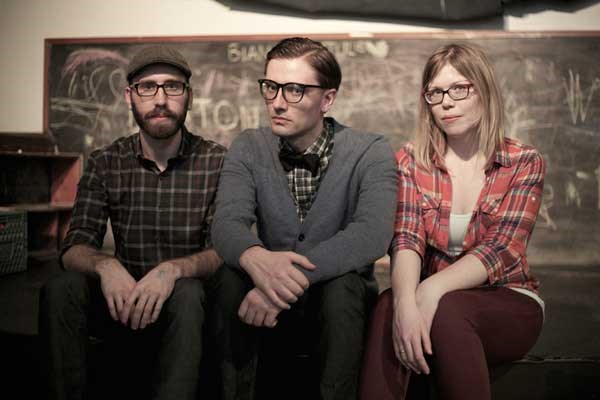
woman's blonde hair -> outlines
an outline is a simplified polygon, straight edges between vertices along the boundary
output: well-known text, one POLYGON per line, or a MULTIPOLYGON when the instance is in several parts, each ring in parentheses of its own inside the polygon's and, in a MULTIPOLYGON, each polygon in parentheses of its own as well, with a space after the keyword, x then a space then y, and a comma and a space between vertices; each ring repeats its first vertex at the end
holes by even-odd
POLYGON ((418 164, 431 172, 432 166, 432 160, 435 155, 442 164, 446 150, 446 137, 444 133, 436 124, 429 105, 421 94, 428 90, 428 86, 445 65, 450 65, 471 82, 479 96, 481 107, 481 115, 476 132, 479 150, 486 158, 486 168, 494 159, 495 152, 504 146, 505 125, 504 106, 500 90, 497 84, 492 67, 484 52, 475 46, 463 44, 449 44, 439 48, 431 55, 426 64, 423 73, 415 140, 414 139, 415 158, 418 164))

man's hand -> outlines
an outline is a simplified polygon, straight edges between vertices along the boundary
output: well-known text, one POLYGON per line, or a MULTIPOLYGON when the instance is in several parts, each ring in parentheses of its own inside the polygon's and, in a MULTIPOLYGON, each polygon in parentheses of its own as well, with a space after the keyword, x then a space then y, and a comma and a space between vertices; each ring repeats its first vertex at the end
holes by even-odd
POLYGON ((240 319, 247 324, 259 327, 266 327, 273 328, 277 323, 277 316, 282 310, 282 309, 273 304, 261 290, 257 288, 254 288, 248 292, 241 304, 238 313, 240 319))
POLYGON ((119 261, 111 257, 102 259, 96 264, 94 268, 100 279, 102 292, 105 298, 111 316, 113 320, 117 321, 122 310, 126 300, 129 296, 136 284, 135 280, 123 266, 119 261))
POLYGON ((167 298, 171 295, 177 278, 177 274, 176 270, 170 262, 163 262, 146 274, 135 286, 126 300, 122 310, 119 315, 121 323, 125 325, 129 324, 132 330, 143 329, 149 324, 157 320, 163 305, 167 298))
POLYGON ((255 246, 247 249, 240 257, 240 265, 250 276, 256 287, 261 290, 274 305, 281 309, 290 309, 290 304, 297 301, 298 297, 302 295, 309 285, 309 280, 294 265, 298 265, 308 270, 313 270, 317 267, 311 263, 306 257, 291 251, 281 252, 275 252, 267 250, 259 246, 255 246))

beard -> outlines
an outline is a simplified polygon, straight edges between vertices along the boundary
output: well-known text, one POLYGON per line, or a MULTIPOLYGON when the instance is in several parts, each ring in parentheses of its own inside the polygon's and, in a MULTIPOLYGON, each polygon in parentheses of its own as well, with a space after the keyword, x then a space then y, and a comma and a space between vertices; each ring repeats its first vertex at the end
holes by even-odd
POLYGON ((141 130, 153 139, 168 139, 175 135, 181 128, 184 124, 187 113, 187 108, 179 115, 164 107, 157 107, 150 112, 143 115, 138 109, 134 102, 131 105, 134 118, 141 130), (157 123, 152 119, 159 116, 167 118, 159 123, 157 123))

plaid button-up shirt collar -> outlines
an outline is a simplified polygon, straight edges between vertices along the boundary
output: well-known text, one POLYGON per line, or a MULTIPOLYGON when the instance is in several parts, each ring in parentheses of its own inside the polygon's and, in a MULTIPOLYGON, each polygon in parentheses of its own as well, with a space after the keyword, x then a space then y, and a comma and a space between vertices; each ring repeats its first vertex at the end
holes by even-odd
MULTIPOLYGON (((293 197, 295 203, 297 214, 301 222, 303 221, 311 207, 313 200, 323 176, 325 175, 332 153, 334 140, 333 139, 334 134, 333 123, 330 119, 324 118, 324 128, 321 135, 301 154, 317 154, 319 157, 319 168, 316 175, 312 176, 311 172, 303 168, 294 168, 286 173, 289 188, 293 197)), ((281 150, 285 148, 290 151, 294 151, 288 143, 284 139, 280 139, 279 145, 281 150)))
POLYGON ((410 249, 418 253, 423 261, 422 278, 426 277, 447 267, 464 255, 471 254, 478 258, 487 270, 489 284, 526 288, 535 292, 539 283, 530 273, 525 251, 541 204, 545 169, 542 156, 533 148, 511 139, 505 139, 504 149, 498 150, 493 163, 486 169, 486 179, 476 205, 463 242, 463 252, 456 257, 448 253, 449 220, 452 203, 452 181, 446 170, 440 165, 439 160, 433 159, 435 167, 430 173, 417 166, 413 153, 412 144, 408 144, 397 153, 399 180, 398 204, 396 218, 395 235, 390 248, 391 252, 410 249))
MULTIPOLYGON (((502 167, 510 168, 511 162, 510 155, 505 146, 504 147, 496 151, 494 160, 492 165, 491 165, 485 170, 489 170, 494 163, 502 167)), ((447 171, 443 163, 435 153, 432 158, 433 163, 436 167, 442 171, 447 171)))
MULTIPOLYGON (((173 160, 182 159, 190 155, 191 151, 191 138, 193 135, 189 132, 185 126, 182 126, 181 131, 182 135, 181 141, 178 150, 177 154, 172 158, 168 160, 168 165, 167 170, 172 164, 173 160)), ((137 139, 132 141, 132 148, 133 152, 138 159, 142 162, 145 167, 147 167, 156 172, 159 173, 158 167, 154 161, 148 159, 144 157, 141 141, 141 134, 142 133, 138 132, 137 139)))

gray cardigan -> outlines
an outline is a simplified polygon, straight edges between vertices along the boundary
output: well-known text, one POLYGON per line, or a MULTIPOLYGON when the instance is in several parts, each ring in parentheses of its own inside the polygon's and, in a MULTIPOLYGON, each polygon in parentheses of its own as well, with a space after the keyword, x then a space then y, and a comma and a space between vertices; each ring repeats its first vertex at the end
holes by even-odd
POLYGON ((267 128, 243 131, 233 142, 225 158, 216 199, 216 210, 212 226, 212 239, 215 248, 229 266, 239 268, 239 257, 248 248, 257 244, 273 251, 294 251, 305 256, 317 267, 314 272, 299 268, 312 283, 333 278, 353 270, 360 271, 373 268, 374 261, 385 254, 392 238, 397 196, 397 170, 394 154, 387 140, 381 135, 357 132, 334 121, 333 156, 312 205, 303 223, 300 223, 284 171, 278 158, 278 138, 267 128), (250 230, 256 221, 258 236, 250 230))

